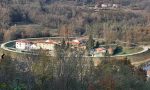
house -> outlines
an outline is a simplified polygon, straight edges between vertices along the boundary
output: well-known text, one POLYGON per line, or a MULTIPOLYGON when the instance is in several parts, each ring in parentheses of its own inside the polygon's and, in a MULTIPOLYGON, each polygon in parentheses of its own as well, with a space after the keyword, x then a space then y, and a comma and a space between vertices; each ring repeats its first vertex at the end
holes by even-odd
POLYGON ((47 50, 54 50, 55 43, 56 45, 57 43, 55 41, 51 40, 45 40, 47 41, 43 40, 39 41, 33 41, 23 40, 20 40, 16 41, 16 46, 15 44, 16 48, 16 49, 23 50, 29 50, 27 51, 32 50, 42 49, 47 50))
POLYGON ((35 44, 33 44, 30 46, 30 50, 37 50, 41 48, 35 44))
POLYGON ((104 48, 96 48, 96 52, 101 53, 106 53, 106 49, 104 48))
POLYGON ((114 51, 113 48, 109 47, 111 48, 108 48, 108 53, 111 55, 113 55, 114 51))
POLYGON ((79 45, 80 43, 80 41, 76 39, 71 41, 73 42, 71 43, 79 45))
POLYGON ((75 39, 76 40, 68 41, 67 40, 66 44, 72 45, 73 49, 75 47, 77 47, 81 44, 79 40, 75 39))
POLYGON ((94 57, 101 57, 105 56, 107 50, 104 48, 96 48, 94 53, 94 57))
POLYGON ((113 4, 112 7, 114 8, 118 8, 120 6, 117 4, 113 4))
POLYGON ((109 6, 106 4, 101 4, 101 8, 107 8, 109 6))
POLYGON ((30 49, 30 45, 33 44, 29 41, 25 40, 20 40, 16 41, 15 47, 17 48, 15 49, 24 50, 29 50, 30 49))
POLYGON ((113 4, 107 3, 109 4, 101 4, 101 8, 106 9, 112 9, 120 7, 119 6, 119 4, 113 4))
POLYGON ((55 44, 57 44, 55 41, 51 40, 47 40, 45 41, 41 41, 37 42, 37 46, 41 48, 41 49, 48 50, 54 50, 55 44))

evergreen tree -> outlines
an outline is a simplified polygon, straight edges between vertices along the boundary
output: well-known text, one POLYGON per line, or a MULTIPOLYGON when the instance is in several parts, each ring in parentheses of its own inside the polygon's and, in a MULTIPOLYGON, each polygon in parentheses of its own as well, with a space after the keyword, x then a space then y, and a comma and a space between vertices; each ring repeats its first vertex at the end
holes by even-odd
POLYGON ((100 44, 97 40, 95 47, 93 48, 97 48, 101 45, 100 44))
POLYGON ((92 36, 93 35, 90 35, 88 40, 87 43, 87 50, 93 49, 94 47, 94 40, 92 36))

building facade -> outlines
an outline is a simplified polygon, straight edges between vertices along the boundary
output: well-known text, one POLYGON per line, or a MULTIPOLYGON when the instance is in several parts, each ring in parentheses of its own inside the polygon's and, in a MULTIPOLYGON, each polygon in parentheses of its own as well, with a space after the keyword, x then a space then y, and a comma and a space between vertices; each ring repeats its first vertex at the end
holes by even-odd
POLYGON ((29 50, 30 48, 31 42, 30 42, 26 40, 18 40, 20 41, 16 41, 16 46, 15 44, 16 48, 16 49, 25 50, 29 50))
POLYGON ((15 47, 17 48, 15 49, 23 50, 27 50, 27 51, 40 49, 47 50, 54 50, 55 43, 56 45, 57 43, 52 40, 48 40, 44 41, 46 40, 38 41, 31 41, 23 40, 19 40, 17 41, 16 42, 15 47))

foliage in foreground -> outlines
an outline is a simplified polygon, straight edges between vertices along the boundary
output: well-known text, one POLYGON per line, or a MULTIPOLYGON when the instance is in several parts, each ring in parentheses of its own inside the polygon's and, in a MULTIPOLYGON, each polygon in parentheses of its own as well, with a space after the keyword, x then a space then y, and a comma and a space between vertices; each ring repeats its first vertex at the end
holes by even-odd
POLYGON ((146 81, 145 73, 142 69, 137 69, 133 66, 132 66, 128 60, 103 60, 99 65, 95 67, 91 58, 84 58, 79 55, 82 53, 77 51, 76 52, 76 56, 74 51, 70 57, 66 57, 62 56, 59 58, 52 57, 44 55, 39 55, 38 57, 34 57, 34 58, 33 62, 28 71, 24 72, 18 69, 16 63, 18 61, 13 61, 8 57, 1 60, 0 65, 0 89, 5 90, 149 90, 150 88, 148 84, 150 83, 146 81), (79 53, 78 55, 77 52, 79 53))

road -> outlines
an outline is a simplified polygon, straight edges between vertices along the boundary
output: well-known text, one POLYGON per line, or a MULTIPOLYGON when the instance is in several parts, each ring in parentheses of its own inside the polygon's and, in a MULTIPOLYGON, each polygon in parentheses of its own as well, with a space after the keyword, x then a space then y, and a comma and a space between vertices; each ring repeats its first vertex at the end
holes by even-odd
MULTIPOLYGON (((14 48, 9 48, 5 46, 7 44, 11 42, 15 42, 17 40, 12 40, 14 41, 11 41, 1 44, 1 48, 8 51, 13 52, 25 54, 27 54, 38 55, 36 54, 27 52, 23 52, 14 48)), ((139 46, 143 48, 143 50, 135 53, 121 55, 109 56, 112 57, 121 57, 134 55, 138 54, 143 53, 149 50, 150 46, 146 46, 143 45, 139 46)), ((55 39, 60 38, 58 39, 63 38, 65 37, 63 37, 44 37, 47 38, 53 38, 55 39)), ((37 39, 42 39, 40 38, 28 38, 30 39, 34 39, 32 40, 37 39)), ((86 57, 92 57, 90 56, 83 56, 86 57)), ((75 37, 70 37, 73 38, 77 38, 75 37)), ((127 42, 123 42, 121 43, 125 43, 127 42)), ((83 37, 86 38, 87 40, 87 37, 83 37)), ((106 56, 101 56, 104 57, 106 56)), ((83 39, 83 38, 82 37, 82 39, 83 39)), ((95 37, 95 39, 96 39, 96 38, 95 37)))
MULTIPOLYGON (((27 54, 34 55, 38 55, 34 53, 24 52, 23 52, 14 48, 10 48, 5 46, 7 44, 11 42, 15 42, 17 40, 12 40, 14 41, 11 41, 4 43, 1 44, 1 48, 7 51, 18 53, 27 54)), ((146 45, 148 46, 144 45, 139 46, 143 48, 143 50, 135 53, 127 54, 121 55, 109 56, 112 57, 124 57, 128 56, 135 55, 146 52, 147 51, 150 49, 150 45, 146 45)), ((150 61, 150 58, 148 59, 135 62, 132 62, 132 66, 133 65, 137 67, 140 65, 150 61)), ((93 57, 91 56, 82 56, 85 57, 93 57)), ((58 37, 54 37, 54 38, 58 38, 58 37)), ((59 37, 59 38, 63 38, 61 37, 59 37)), ((38 38, 36 38, 36 39, 40 39, 38 38)), ((74 36, 73 38, 75 38, 74 36)), ((99 58, 99 57, 98 56, 98 58, 99 58)), ((35 38, 34 38, 34 39, 35 39, 35 38)))
POLYGON ((142 64, 146 63, 150 61, 150 58, 148 59, 136 62, 132 62, 132 66, 133 64, 136 68, 137 67, 142 64))

